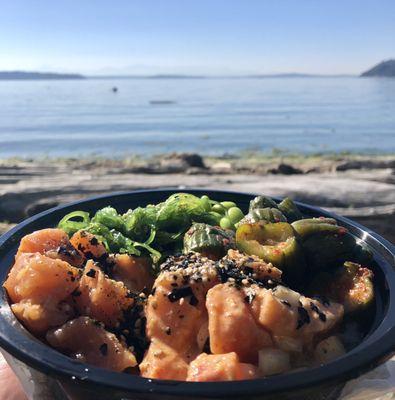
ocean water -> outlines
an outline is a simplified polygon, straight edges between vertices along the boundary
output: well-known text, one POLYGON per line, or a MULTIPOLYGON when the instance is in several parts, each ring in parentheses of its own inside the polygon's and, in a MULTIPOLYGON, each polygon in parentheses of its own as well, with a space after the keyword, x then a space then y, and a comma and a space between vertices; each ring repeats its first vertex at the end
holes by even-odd
POLYGON ((0 157, 21 156, 75 156, 95 154, 110 157, 132 154, 149 155, 174 151, 189 151, 215 155, 253 150, 267 152, 277 149, 292 152, 308 153, 349 151, 354 152, 395 152, 395 79, 344 77, 338 78, 190 79, 93 79, 77 81, 0 81, 0 157), (116 94, 110 89, 115 86, 119 89, 116 94))

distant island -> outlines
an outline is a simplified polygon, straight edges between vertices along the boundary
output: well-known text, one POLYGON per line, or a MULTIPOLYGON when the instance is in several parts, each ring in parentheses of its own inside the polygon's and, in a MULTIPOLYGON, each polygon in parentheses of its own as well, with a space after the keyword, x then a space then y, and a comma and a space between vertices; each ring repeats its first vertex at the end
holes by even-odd
POLYGON ((241 78, 256 78, 260 79, 271 78, 329 78, 350 77, 354 75, 344 74, 320 74, 298 73, 279 73, 277 74, 263 74, 249 75, 239 77, 241 78))
POLYGON ((372 68, 366 71, 361 74, 361 77, 395 77, 395 60, 389 60, 381 62, 372 68))
POLYGON ((0 71, 0 80, 66 80, 85 79, 84 75, 76 74, 65 74, 61 73, 41 72, 12 71, 0 71))
POLYGON ((277 78, 325 78, 350 77, 355 75, 338 74, 334 75, 315 74, 293 73, 280 73, 276 74, 265 74, 243 75, 194 75, 172 74, 143 75, 90 75, 85 78, 92 79, 156 79, 160 80, 162 79, 166 80, 171 79, 241 79, 254 79, 277 78))

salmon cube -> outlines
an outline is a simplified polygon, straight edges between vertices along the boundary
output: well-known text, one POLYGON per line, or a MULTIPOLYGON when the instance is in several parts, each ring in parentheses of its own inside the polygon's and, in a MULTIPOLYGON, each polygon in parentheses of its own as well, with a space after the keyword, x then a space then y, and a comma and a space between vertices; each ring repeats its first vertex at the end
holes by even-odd
POLYGON ((113 278, 118 281, 122 281, 127 286, 129 290, 136 292, 140 292, 145 288, 150 291, 152 288, 154 280, 152 269, 152 263, 150 259, 146 257, 138 257, 125 254, 117 254, 115 257, 115 265, 113 269, 113 278))
POLYGON ((264 327, 276 336, 288 336, 292 337, 297 334, 296 329, 298 316, 297 307, 292 304, 285 298, 282 302, 279 298, 275 297, 272 291, 265 289, 257 288, 255 291, 255 296, 251 306, 252 312, 259 324, 264 327))
POLYGON ((14 314, 26 327, 32 333, 39 335, 43 334, 50 329, 61 325, 74 316, 74 310, 68 302, 41 304, 32 303, 32 300, 23 300, 10 306, 14 314))
POLYGON ((27 253, 39 253, 49 257, 63 260, 74 266, 81 266, 83 262, 83 258, 71 244, 67 235, 62 229, 53 229, 49 228, 36 231, 22 238, 16 257, 18 257, 22 254, 27 253))
POLYGON ((156 339, 172 347, 181 354, 185 354, 190 351, 191 347, 197 347, 197 337, 201 327, 207 319, 207 313, 205 308, 204 299, 205 292, 200 292, 195 286, 192 290, 192 285, 183 285, 180 278, 170 273, 164 272, 159 275, 154 286, 154 293, 149 296, 146 308, 146 315, 147 321, 146 330, 148 338, 152 339, 156 339))
POLYGON ((59 328, 48 332, 46 336, 47 341, 51 346, 76 359, 83 362, 107 369, 120 372, 128 368, 136 367, 137 363, 134 354, 127 348, 125 344, 119 341, 115 335, 107 331, 97 322, 87 317, 80 317, 68 322, 59 328))
POLYGON ((235 352, 224 354, 210 355, 203 353, 196 358, 189 366, 187 377, 187 381, 199 382, 218 381, 247 380, 258 378, 259 376, 257 367, 251 364, 240 363, 238 356, 235 352))
POLYGON ((344 313, 343 306, 333 302, 325 304, 319 300, 306 297, 296 292, 279 285, 276 289, 270 290, 259 288, 255 289, 256 295, 251 305, 251 309, 256 321, 276 337, 287 337, 301 339, 304 344, 310 344, 316 335, 326 333, 342 320, 344 313))
POLYGON ((263 279, 268 278, 273 279, 279 281, 281 280, 282 272, 281 270, 275 267, 270 263, 266 263, 265 261, 254 255, 245 255, 237 250, 231 249, 228 250, 227 259, 234 261, 236 266, 244 272, 252 272, 259 279, 263 279))
POLYGON ((107 254, 105 246, 92 234, 83 230, 80 230, 75 233, 70 239, 71 244, 79 251, 81 255, 89 259, 99 259, 107 254))
POLYGON ((33 302, 58 303, 70 295, 78 287, 79 270, 64 261, 47 257, 38 253, 25 253, 18 256, 10 272, 4 286, 13 303, 28 299, 32 300, 33 302))
POLYGON ((56 229, 49 228, 36 231, 23 237, 21 241, 18 249, 17 256, 22 253, 39 253, 44 254, 48 251, 53 250, 66 243, 70 241, 66 233, 60 229, 56 229))
POLYGON ((39 253, 20 253, 15 262, 4 285, 11 300, 14 304, 11 306, 18 319, 25 324, 28 329, 37 334, 43 333, 51 327, 57 326, 63 323, 73 315, 72 307, 67 303, 70 294, 79 286, 79 270, 66 262, 58 259, 53 259, 39 253))
POLYGON ((258 362, 258 350, 264 347, 272 346, 272 340, 270 334, 260 326, 256 322, 251 314, 249 305, 246 301, 244 292, 229 284, 218 284, 208 291, 206 303, 209 319, 210 348, 212 353, 217 354, 221 354, 235 352, 242 362, 258 362))
POLYGON ((134 299, 130 295, 130 293, 125 285, 121 282, 117 282, 107 277, 104 273, 94 261, 88 259, 79 285, 78 292, 74 294, 73 298, 76 304, 78 311, 83 315, 88 316, 101 322, 110 327, 116 327, 119 322, 124 319, 124 312, 128 310, 134 303, 134 299))
POLYGON ((177 351, 159 340, 153 340, 142 362, 139 367, 142 376, 146 378, 159 379, 178 380, 185 381, 188 370, 188 364, 186 361, 185 357, 181 356, 177 351))

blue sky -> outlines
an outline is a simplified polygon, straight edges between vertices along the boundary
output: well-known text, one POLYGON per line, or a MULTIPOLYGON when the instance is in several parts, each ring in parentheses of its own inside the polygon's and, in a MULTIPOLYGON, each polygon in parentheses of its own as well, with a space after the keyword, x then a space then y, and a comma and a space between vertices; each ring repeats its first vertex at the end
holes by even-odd
POLYGON ((343 73, 357 73, 384 59, 395 58, 395 0, 155 0, 106 0, 37 0, 33 1, 5 0, 1 2, 0 23, 0 70, 24 69, 29 70, 73 71, 91 74, 129 74, 162 73, 229 74, 297 72, 338 74, 343 73))

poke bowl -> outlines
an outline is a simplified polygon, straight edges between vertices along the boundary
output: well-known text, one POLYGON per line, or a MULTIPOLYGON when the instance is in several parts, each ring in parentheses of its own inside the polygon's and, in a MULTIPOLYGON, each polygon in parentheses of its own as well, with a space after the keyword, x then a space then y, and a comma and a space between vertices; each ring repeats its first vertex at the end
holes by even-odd
POLYGON ((202 399, 206 398, 269 399, 337 399, 346 381, 357 377, 387 360, 395 351, 395 271, 394 246, 379 235, 350 220, 305 204, 253 194, 197 189, 190 190, 163 189, 116 193, 87 199, 51 209, 27 219, 0 238, 0 255, 2 294, 0 300, 0 347, 7 361, 18 377, 30 399, 202 399), (124 275, 131 267, 137 276, 124 275), (42 234, 59 236, 43 240, 42 234), (62 298, 53 306, 53 298, 62 298))

